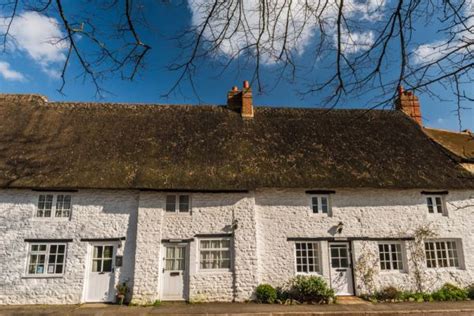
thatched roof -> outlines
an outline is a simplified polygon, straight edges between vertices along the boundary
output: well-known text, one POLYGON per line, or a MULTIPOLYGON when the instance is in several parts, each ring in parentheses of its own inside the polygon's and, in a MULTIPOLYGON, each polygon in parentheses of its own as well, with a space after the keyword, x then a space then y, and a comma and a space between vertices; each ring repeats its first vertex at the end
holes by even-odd
POLYGON ((467 162, 474 163, 474 134, 468 131, 460 132, 455 132, 437 129, 428 128, 424 128, 424 130, 430 137, 452 153, 456 156, 459 157, 462 162, 467 162))
POLYGON ((39 96, 1 95, 0 100, 0 187, 31 188, 77 188, 211 190, 242 190, 263 187, 334 188, 409 188, 442 189, 474 188, 474 179, 424 134, 421 128, 399 111, 334 110, 256 107, 254 119, 243 120, 239 114, 222 106, 157 105, 86 103, 65 103, 47 102, 39 96))

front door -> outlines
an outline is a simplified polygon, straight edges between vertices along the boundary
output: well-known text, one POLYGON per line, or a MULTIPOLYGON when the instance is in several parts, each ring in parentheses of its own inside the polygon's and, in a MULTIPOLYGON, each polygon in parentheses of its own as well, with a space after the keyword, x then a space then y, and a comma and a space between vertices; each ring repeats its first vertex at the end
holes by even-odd
POLYGON ((85 300, 88 302, 112 302, 115 298, 115 289, 114 285, 115 281, 115 257, 117 245, 109 243, 93 243, 91 247, 88 277, 86 288, 85 300))
POLYGON ((330 251, 331 279, 331 288, 335 291, 336 295, 354 295, 352 269, 350 250, 349 243, 344 242, 344 243, 329 243, 330 251))
POLYGON ((187 248, 186 244, 168 244, 164 246, 162 282, 162 300, 184 300, 185 296, 186 266, 187 248))

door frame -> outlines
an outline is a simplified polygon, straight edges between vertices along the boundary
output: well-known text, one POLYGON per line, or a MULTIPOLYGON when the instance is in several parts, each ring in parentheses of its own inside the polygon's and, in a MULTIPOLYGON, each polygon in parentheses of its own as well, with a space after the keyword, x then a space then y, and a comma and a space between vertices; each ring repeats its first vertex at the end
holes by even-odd
POLYGON ((335 241, 329 241, 328 244, 328 254, 329 274, 329 278, 331 287, 332 289, 332 275, 331 248, 331 244, 347 244, 348 246, 348 256, 350 260, 349 270, 351 271, 351 275, 350 282, 352 282, 352 294, 340 295, 338 296, 354 296, 355 294, 355 286, 354 265, 354 261, 352 247, 352 241, 347 240, 343 240, 339 241, 337 240, 335 241))
POLYGON ((87 298, 89 283, 89 278, 91 271, 92 265, 93 247, 97 245, 103 245, 105 246, 110 245, 114 246, 114 250, 112 259, 113 275, 114 280, 113 281, 113 289, 115 289, 116 281, 116 273, 115 260, 120 243, 120 241, 116 241, 104 240, 102 241, 99 240, 95 241, 88 241, 86 244, 87 249, 86 252, 86 259, 84 275, 84 284, 82 296, 81 303, 110 303, 114 300, 108 301, 88 301, 87 298))
POLYGON ((178 301, 176 300, 168 300, 163 296, 164 292, 163 290, 164 282, 164 270, 165 266, 164 263, 164 259, 166 255, 166 246, 183 246, 185 249, 185 267, 183 271, 183 297, 181 301, 187 301, 189 298, 190 272, 190 242, 184 241, 175 242, 171 241, 167 241, 161 243, 160 255, 158 269, 159 267, 159 281, 158 290, 160 300, 165 301, 178 301))

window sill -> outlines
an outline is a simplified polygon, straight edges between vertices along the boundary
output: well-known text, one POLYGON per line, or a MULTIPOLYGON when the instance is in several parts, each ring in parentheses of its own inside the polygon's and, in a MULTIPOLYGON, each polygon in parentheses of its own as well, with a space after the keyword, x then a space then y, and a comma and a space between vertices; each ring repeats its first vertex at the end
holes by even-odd
POLYGON ((426 268, 427 271, 440 272, 446 272, 461 271, 465 271, 466 269, 462 267, 440 267, 438 268, 426 268))
POLYGON ((217 273, 226 274, 231 273, 234 271, 230 269, 200 269, 199 268, 198 273, 204 274, 217 273))
POLYGON ((380 270, 380 274, 384 274, 388 275, 393 274, 408 274, 408 272, 404 270, 380 270))
POLYGON ((31 221, 36 221, 41 222, 45 221, 60 222, 66 222, 71 220, 70 217, 33 217, 32 216, 31 221))
POLYGON ((64 274, 60 274, 62 275, 25 275, 20 278, 22 279, 57 279, 64 278, 64 274))
POLYGON ((165 210, 165 216, 169 216, 174 217, 174 216, 179 217, 187 217, 192 215, 192 213, 190 212, 166 212, 165 210))
POLYGON ((307 273, 303 272, 296 272, 295 275, 298 276, 318 276, 323 277, 323 274, 318 272, 311 272, 307 273))

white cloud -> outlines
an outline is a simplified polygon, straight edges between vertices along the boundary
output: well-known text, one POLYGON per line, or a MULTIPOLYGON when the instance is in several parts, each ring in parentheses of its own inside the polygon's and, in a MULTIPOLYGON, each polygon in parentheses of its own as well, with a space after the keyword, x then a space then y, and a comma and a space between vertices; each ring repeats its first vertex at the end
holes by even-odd
MULTIPOLYGON (((353 32, 348 35, 347 30, 341 35, 341 48, 344 53, 348 54, 352 54, 369 49, 374 42, 374 35, 372 31, 362 32, 364 33, 353 32)), ((337 41, 336 35, 334 35, 334 40, 337 41)))
MULTIPOLYGON (((222 41, 219 53, 234 57, 238 54, 249 51, 255 53, 254 46, 248 48, 248 44, 255 44, 260 37, 260 54, 263 63, 271 64, 277 61, 283 48, 300 55, 304 52, 319 29, 316 16, 320 16, 326 33, 335 46, 334 37, 338 12, 337 2, 329 1, 323 7, 320 0, 266 0, 266 27, 260 34, 261 16, 262 11, 259 7, 262 2, 253 0, 244 0, 240 2, 245 12, 245 19, 239 13, 239 8, 230 8, 224 0, 221 5, 214 13, 214 17, 209 20, 209 26, 203 34, 206 40, 213 41, 220 37, 221 31, 226 30, 228 36, 222 41), (223 23, 231 16, 229 25, 223 23)), ((368 22, 379 20, 387 0, 345 0, 344 5, 344 14, 346 18, 350 17, 368 22)), ((374 34, 370 32, 354 32, 347 35, 347 29, 344 38, 344 48, 347 53, 355 53, 368 48, 373 43, 374 34)), ((212 8, 214 1, 200 0, 188 0, 188 4, 192 14, 192 25, 197 26, 202 25, 212 8)))
POLYGON ((1 61, 0 62, 0 76, 2 76, 5 80, 14 81, 24 81, 25 79, 24 75, 22 73, 12 70, 9 63, 1 61))
POLYGON ((468 49, 460 50, 452 54, 461 45, 474 40, 474 34, 472 30, 474 29, 474 0, 466 0, 464 3, 464 7, 465 17, 470 17, 465 20, 463 24, 458 25, 456 36, 448 41, 446 40, 439 40, 429 43, 420 45, 415 49, 413 50, 414 60, 413 58, 414 63, 419 65, 432 63, 439 60, 445 56, 452 53, 451 58, 465 54, 469 54, 471 53, 468 49))
MULTIPOLYGON (((46 16, 36 12, 23 12, 14 19, 11 26, 8 49, 25 53, 40 66, 43 71, 49 75, 57 74, 57 70, 55 70, 59 63, 65 60, 65 55, 66 43, 59 40, 65 37, 63 32, 62 32, 56 19, 46 16)), ((0 20, 0 31, 5 32, 9 19, 4 18, 0 20)))

